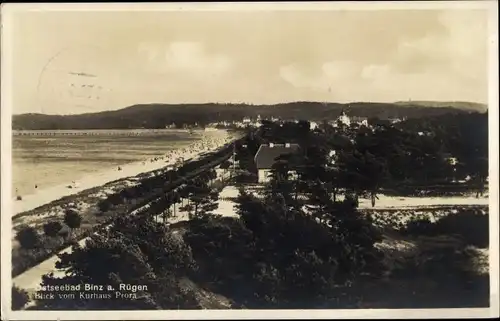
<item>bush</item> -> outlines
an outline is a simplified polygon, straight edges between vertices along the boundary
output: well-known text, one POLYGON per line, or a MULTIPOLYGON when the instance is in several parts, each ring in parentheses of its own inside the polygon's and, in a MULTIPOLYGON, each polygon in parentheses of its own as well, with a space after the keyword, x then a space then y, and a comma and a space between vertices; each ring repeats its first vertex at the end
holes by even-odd
POLYGON ((98 206, 99 210, 102 212, 107 212, 111 207, 111 203, 106 199, 99 201, 98 206))
POLYGON ((409 235, 424 235, 428 236, 447 235, 456 235, 460 237, 468 244, 484 248, 489 246, 489 225, 488 216, 475 209, 462 209, 461 211, 455 214, 450 214, 433 223, 428 219, 421 219, 410 222, 402 232, 409 235))
POLYGON ((464 210, 454 215, 448 215, 437 222, 436 227, 436 233, 445 234, 456 234, 462 237, 464 241, 468 244, 483 248, 489 247, 489 216, 480 212, 477 210, 464 210))
POLYGON ((47 236, 53 237, 57 236, 59 232, 62 228, 62 224, 60 222, 56 221, 52 221, 47 223, 43 226, 44 232, 47 236))
POLYGON ((22 247, 26 249, 33 249, 39 246, 40 244, 40 237, 37 232, 33 227, 27 226, 20 229, 15 237, 22 247))
POLYGON ((407 224, 406 228, 404 228, 403 233, 407 234, 408 235, 428 235, 426 236, 436 235, 436 223, 432 223, 428 218, 419 218, 419 219, 411 221, 407 224))
POLYGON ((28 293, 26 291, 15 286, 13 286, 12 289, 12 310, 19 310, 23 308, 30 300, 28 293))
POLYGON ((80 227, 82 219, 81 215, 74 210, 70 209, 68 209, 65 214, 64 218, 64 222, 66 225, 72 229, 80 227))
POLYGON ((116 193, 111 195, 107 198, 109 203, 111 203, 113 205, 118 205, 123 203, 123 198, 121 194, 120 193, 116 193))

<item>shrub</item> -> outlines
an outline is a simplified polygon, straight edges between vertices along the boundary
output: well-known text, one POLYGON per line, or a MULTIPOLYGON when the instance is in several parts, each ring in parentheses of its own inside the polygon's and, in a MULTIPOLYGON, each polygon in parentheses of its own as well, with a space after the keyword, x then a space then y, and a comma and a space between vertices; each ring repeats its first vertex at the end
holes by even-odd
POLYGON ((436 235, 436 223, 432 223, 428 218, 420 218, 409 222, 403 232, 404 233, 408 235, 428 235, 426 236, 436 235))
POLYGON ((72 229, 80 227, 82 219, 81 215, 74 210, 70 209, 68 209, 65 214, 64 218, 64 222, 66 225, 72 229))
POLYGON ((480 247, 488 247, 489 243, 489 228, 488 215, 482 214, 479 210, 471 209, 462 209, 461 211, 455 214, 450 214, 433 223, 428 219, 420 219, 410 222, 402 232, 409 235, 424 235, 429 236, 446 235, 456 235, 460 237, 468 244, 480 247))
POLYGON ((437 221, 436 228, 436 233, 443 234, 456 234, 462 237, 464 241, 468 244, 484 248, 489 246, 489 220, 488 215, 482 213, 477 210, 470 210, 466 209, 456 214, 449 215, 437 221))
POLYGON ((20 229, 15 237, 22 247, 26 249, 32 249, 38 247, 40 244, 40 237, 37 232, 33 227, 27 226, 20 229))
POLYGON ((107 212, 111 207, 111 203, 106 199, 99 201, 98 206, 99 210, 102 212, 107 212))
POLYGON ((112 204, 113 205, 118 205, 123 203, 123 198, 121 194, 120 193, 116 193, 111 195, 108 197, 108 202, 112 204))
POLYGON ((12 310, 19 310, 23 308, 30 300, 28 293, 24 290, 17 287, 18 286, 13 286, 12 289, 12 310))
POLYGON ((62 224, 60 222, 56 221, 46 223, 43 227, 44 231, 44 233, 48 236, 54 237, 57 236, 59 232, 62 228, 62 224))

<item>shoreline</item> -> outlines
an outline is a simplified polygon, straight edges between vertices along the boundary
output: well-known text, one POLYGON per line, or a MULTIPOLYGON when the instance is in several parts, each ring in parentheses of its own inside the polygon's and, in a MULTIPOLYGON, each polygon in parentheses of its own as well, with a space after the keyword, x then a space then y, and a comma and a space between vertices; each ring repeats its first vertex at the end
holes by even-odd
MULTIPOLYGON (((35 290, 40 283, 41 276, 49 272, 53 272, 57 276, 63 276, 66 271, 55 269, 55 264, 59 259, 59 255, 63 253, 68 253, 72 251, 72 245, 63 248, 53 253, 46 259, 28 269, 12 278, 13 284, 29 292, 35 290)), ((221 136, 217 137, 215 142, 206 146, 202 149, 197 149, 190 154, 194 154, 193 158, 196 158, 205 152, 216 150, 234 139, 235 137, 226 132, 221 136)), ((90 236, 86 236, 76 242, 82 246, 85 246, 85 242, 89 239, 90 236)), ((180 155, 181 157, 187 155, 185 153, 180 155)), ((161 165, 163 167, 169 165, 161 165)), ((139 173, 136 177, 143 173, 139 173)), ((127 180, 127 177, 122 178, 127 180)))
POLYGON ((39 190, 35 193, 26 195, 21 195, 22 200, 17 200, 14 192, 11 216, 13 217, 67 196, 77 194, 85 190, 101 186, 114 181, 136 176, 163 168, 168 166, 172 166, 178 161, 192 158, 225 142, 232 138, 228 131, 218 130, 219 131, 202 132, 200 139, 182 148, 169 150, 161 156, 154 157, 140 161, 129 163, 119 167, 122 169, 115 168, 97 172, 91 175, 86 176, 74 183, 70 182, 49 187, 39 190), (70 184, 73 188, 69 188, 70 184))

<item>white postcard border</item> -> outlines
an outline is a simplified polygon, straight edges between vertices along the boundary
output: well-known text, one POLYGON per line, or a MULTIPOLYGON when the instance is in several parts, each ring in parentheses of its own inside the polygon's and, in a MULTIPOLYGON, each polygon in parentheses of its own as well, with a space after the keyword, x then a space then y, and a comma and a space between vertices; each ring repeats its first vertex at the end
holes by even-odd
POLYGON ((498 317, 499 311, 498 276, 499 272, 498 205, 498 75, 498 14, 496 1, 406 1, 402 2, 316 2, 302 3, 298 2, 282 3, 177 3, 163 4, 155 3, 59 4, 14 4, 2 5, 1 21, 2 25, 1 80, 2 87, 1 98, 1 211, 1 247, 2 261, 1 270, 2 318, 9 320, 41 320, 45 319, 78 320, 106 319, 110 320, 177 319, 286 319, 309 318, 313 319, 332 318, 344 319, 359 318, 390 319, 397 318, 445 318, 498 317), (489 87, 489 159, 490 181, 489 191, 490 203, 490 252, 490 291, 491 307, 482 309, 389 309, 323 310, 195 310, 127 311, 10 311, 11 293, 11 216, 4 214, 11 211, 12 202, 11 143, 11 131, 12 99, 10 90, 12 70, 10 62, 12 57, 9 45, 13 36, 10 29, 11 17, 16 11, 33 10, 72 11, 159 11, 186 10, 207 11, 232 10, 377 10, 450 9, 486 9, 490 10, 489 87))

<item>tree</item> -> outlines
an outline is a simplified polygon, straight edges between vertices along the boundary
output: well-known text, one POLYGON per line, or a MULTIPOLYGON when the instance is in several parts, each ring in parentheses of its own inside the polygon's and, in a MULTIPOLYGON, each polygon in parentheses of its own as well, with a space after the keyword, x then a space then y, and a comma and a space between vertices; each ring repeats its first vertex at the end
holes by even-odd
POLYGON ((20 243, 21 247, 25 248, 26 249, 33 249, 37 247, 41 244, 40 237, 36 230, 33 227, 29 226, 25 226, 20 229, 17 233, 15 239, 20 243))
POLYGON ((56 221, 52 221, 47 223, 43 225, 44 233, 48 236, 53 237, 57 236, 59 232, 62 228, 62 224, 60 222, 56 221))
POLYGON ((64 223, 72 230, 80 227, 82 220, 82 216, 77 212, 73 209, 67 209, 65 213, 64 219, 64 223))
POLYGON ((176 215, 176 204, 180 202, 181 198, 180 193, 174 190, 175 191, 170 192, 168 195, 169 202, 173 205, 173 213, 175 217, 176 215))
POLYGON ((280 201, 281 205, 287 208, 296 206, 296 199, 294 196, 296 188, 294 183, 291 179, 291 168, 289 159, 288 155, 281 155, 275 162, 272 166, 270 173, 271 178, 267 185, 265 192, 266 197, 273 201, 277 199, 280 201))
POLYGON ((12 295, 11 299, 12 303, 12 310, 19 310, 23 308, 30 300, 28 293, 24 290, 17 287, 18 286, 13 286, 12 289, 12 295))
POLYGON ((218 205, 217 203, 218 193, 214 191, 208 186, 207 182, 202 179, 198 178, 193 181, 193 183, 191 186, 190 197, 189 197, 193 212, 191 213, 193 217, 199 217, 209 215, 213 210, 217 209, 218 205))
POLYGON ((199 176, 199 180, 200 179, 208 183, 209 184, 211 184, 213 180, 217 178, 217 176, 216 172, 214 168, 211 168, 199 176))
POLYGON ((374 206, 377 198, 377 194, 383 183, 388 178, 387 167, 384 159, 378 158, 368 152, 362 153, 355 151, 352 153, 342 153, 339 162, 341 181, 345 183, 348 189, 358 195, 368 192, 371 199, 372 206, 374 206))
POLYGON ((166 224, 167 220, 171 213, 169 208, 171 204, 167 194, 163 197, 155 200, 151 202, 147 211, 146 215, 151 216, 152 216, 156 222, 157 216, 161 216, 164 224, 166 224))
POLYGON ((318 180, 310 185, 309 201, 307 207, 311 211, 311 215, 321 223, 325 221, 329 215, 328 209, 328 205, 330 201, 330 195, 328 191, 325 187, 325 184, 318 180))

